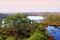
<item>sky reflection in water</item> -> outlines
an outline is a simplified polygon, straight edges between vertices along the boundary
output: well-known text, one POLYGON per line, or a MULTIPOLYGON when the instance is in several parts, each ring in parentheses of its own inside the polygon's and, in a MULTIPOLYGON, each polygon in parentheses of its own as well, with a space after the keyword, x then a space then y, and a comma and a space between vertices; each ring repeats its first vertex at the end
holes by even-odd
MULTIPOLYGON (((60 26, 57 28, 56 28, 53 26, 49 26, 46 28, 49 32, 56 40, 60 40, 60 26)), ((40 20, 43 20, 44 18, 45 17, 37 16, 28 16, 29 19, 34 20, 38 20, 36 21, 40 20)))
POLYGON ((47 29, 52 36, 57 40, 60 40, 60 27, 56 28, 52 26, 48 26, 47 29))

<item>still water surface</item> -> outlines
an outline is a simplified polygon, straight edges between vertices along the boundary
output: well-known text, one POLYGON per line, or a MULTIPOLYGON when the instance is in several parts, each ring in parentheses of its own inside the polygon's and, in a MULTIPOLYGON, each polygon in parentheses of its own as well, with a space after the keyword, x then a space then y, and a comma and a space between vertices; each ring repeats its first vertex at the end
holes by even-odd
POLYGON ((53 26, 48 26, 47 29, 52 36, 57 40, 60 40, 60 27, 56 28, 53 26))
MULTIPOLYGON (((60 40, 60 27, 56 28, 53 26, 49 26, 46 28, 49 32, 56 40, 60 40)), ((36 21, 40 20, 43 20, 45 18, 41 16, 28 16, 29 19, 34 20, 38 20, 36 21)))
MULTIPOLYGON (((60 40, 60 27, 56 28, 53 26, 49 26, 46 28, 49 32, 56 40, 60 40)), ((40 20, 43 20, 45 18, 41 16, 28 16, 29 19, 34 20, 38 20, 36 21, 40 20)), ((4 22, 5 21, 1 22, 4 23, 4 22)))
MULTIPOLYGON (((56 40, 60 40, 60 27, 56 28, 53 26, 49 26, 46 28, 49 32, 56 40)), ((43 20, 45 18, 41 16, 28 16, 29 19, 34 20, 38 20, 36 21, 40 20, 43 20)))

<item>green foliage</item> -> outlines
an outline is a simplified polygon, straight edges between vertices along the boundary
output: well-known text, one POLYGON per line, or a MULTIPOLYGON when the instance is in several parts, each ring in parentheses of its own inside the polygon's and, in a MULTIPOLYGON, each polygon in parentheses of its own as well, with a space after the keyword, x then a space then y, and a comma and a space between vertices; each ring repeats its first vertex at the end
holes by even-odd
POLYGON ((56 15, 48 15, 47 19, 45 20, 52 21, 59 21, 60 23, 60 15, 54 14, 56 15))
POLYGON ((40 32, 38 31, 40 30, 36 30, 36 32, 27 40, 46 40, 46 36, 40 32))
POLYGON ((9 35, 13 36, 11 35, 16 36, 20 36, 24 38, 25 37, 26 37, 30 36, 29 31, 30 33, 30 28, 31 27, 27 26, 31 24, 31 20, 27 18, 27 16, 23 14, 17 14, 13 16, 9 16, 3 21, 5 21, 4 26, 6 27, 3 27, 7 29, 3 29, 3 34, 6 36, 11 36, 9 35), (14 28, 15 28, 15 29, 14 30, 14 28))
POLYGON ((27 18, 28 17, 22 14, 18 14, 14 16, 13 19, 13 25, 19 28, 19 27, 22 28, 20 27, 24 28, 23 27, 28 25, 30 22, 31 21, 27 18))
POLYGON ((0 40, 4 40, 4 39, 0 34, 0 40))
POLYGON ((0 20, 0 28, 2 25, 2 20, 0 20))
POLYGON ((12 16, 8 16, 8 17, 4 19, 4 25, 3 23, 4 27, 11 27, 12 25, 12 16))
POLYGON ((56 14, 52 14, 54 15, 48 15, 44 22, 44 24, 51 25, 56 25, 54 26, 60 25, 60 15, 56 14))
MULTIPOLYGON (((5 40, 46 40, 46 37, 44 31, 43 33, 44 25, 43 24, 33 23, 31 25, 31 20, 27 18, 27 16, 23 14, 15 14, 17 15, 7 17, 4 21, 5 21, 4 25, 6 26, 2 28, 1 27, 0 34, 2 35, 7 39, 5 40), (28 38, 29 39, 27 39, 27 38, 28 38)), ((2 37, 1 36, 1 38, 2 38, 2 37)))
POLYGON ((10 27, 14 26, 18 28, 21 27, 19 28, 23 27, 22 28, 25 26, 26 26, 31 23, 30 19, 26 18, 28 17, 22 14, 17 14, 11 17, 12 16, 10 16, 5 19, 5 25, 10 26, 10 27))
POLYGON ((43 23, 41 23, 40 22, 39 29, 44 30, 44 28, 45 28, 43 23))
POLYGON ((44 36, 45 35, 43 35, 39 33, 34 33, 32 36, 32 38, 31 36, 29 40, 46 40, 44 36))
POLYGON ((6 40, 16 40, 16 38, 14 37, 7 37, 6 40))

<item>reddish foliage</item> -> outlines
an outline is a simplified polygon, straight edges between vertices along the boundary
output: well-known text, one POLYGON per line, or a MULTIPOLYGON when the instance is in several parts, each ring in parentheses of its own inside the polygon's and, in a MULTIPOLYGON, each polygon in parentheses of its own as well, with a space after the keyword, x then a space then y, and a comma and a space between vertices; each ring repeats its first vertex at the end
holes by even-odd
POLYGON ((54 40, 56 39, 52 36, 49 36, 48 40, 54 40))

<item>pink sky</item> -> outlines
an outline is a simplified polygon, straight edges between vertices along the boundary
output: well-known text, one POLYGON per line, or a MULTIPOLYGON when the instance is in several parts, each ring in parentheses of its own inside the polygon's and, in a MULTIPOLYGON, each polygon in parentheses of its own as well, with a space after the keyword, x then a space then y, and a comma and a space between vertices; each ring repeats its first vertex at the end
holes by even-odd
POLYGON ((0 12, 4 13, 9 12, 60 12, 60 0, 0 0, 0 12))

